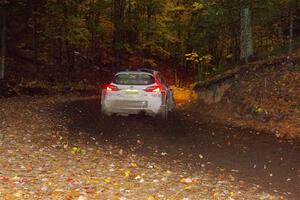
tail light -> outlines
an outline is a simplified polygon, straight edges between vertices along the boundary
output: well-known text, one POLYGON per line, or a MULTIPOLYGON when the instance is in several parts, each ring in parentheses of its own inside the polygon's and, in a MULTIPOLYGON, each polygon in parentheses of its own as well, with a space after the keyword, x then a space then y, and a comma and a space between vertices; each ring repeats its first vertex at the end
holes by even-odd
POLYGON ((152 86, 145 89, 146 92, 151 92, 158 93, 162 92, 162 88, 159 86, 152 86))
POLYGON ((118 87, 117 87, 113 85, 109 84, 110 85, 105 85, 103 88, 104 90, 109 91, 118 91, 118 87))

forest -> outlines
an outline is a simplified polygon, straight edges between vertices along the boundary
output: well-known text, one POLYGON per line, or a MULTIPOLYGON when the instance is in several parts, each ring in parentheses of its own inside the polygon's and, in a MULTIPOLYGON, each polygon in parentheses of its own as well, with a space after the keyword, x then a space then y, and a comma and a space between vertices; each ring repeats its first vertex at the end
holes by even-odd
POLYGON ((300 11, 300 0, 0 0, 0 199, 11 200, 59 199, 72 200, 197 200, 201 199, 214 200, 300 200, 300 11), (121 74, 126 75, 124 79, 142 79, 134 82, 117 82, 116 78, 121 74), (146 69, 119 73, 112 79, 115 73, 122 69, 150 68, 157 71, 146 69))
POLYGON ((182 72, 195 80, 203 80, 247 62, 289 52, 300 46, 300 0, 294 0, 152 0, 8 0, 1 0, 1 69, 1 78, 5 76, 11 79, 19 79, 23 77, 41 76, 44 80, 46 76, 61 78, 66 76, 71 79, 76 70, 84 69, 88 71, 93 68, 102 71, 110 72, 126 68, 145 67, 162 69, 166 68, 170 69, 177 79, 177 71, 182 72))

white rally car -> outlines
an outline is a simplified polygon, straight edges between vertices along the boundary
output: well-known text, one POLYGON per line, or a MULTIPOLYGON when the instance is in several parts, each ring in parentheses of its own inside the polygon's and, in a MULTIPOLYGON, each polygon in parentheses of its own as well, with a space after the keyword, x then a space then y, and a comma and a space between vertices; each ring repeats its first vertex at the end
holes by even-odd
POLYGON ((135 114, 144 113, 152 116, 159 115, 165 119, 167 119, 169 112, 175 110, 175 104, 172 92, 167 85, 162 82, 160 75, 157 71, 146 69, 140 69, 133 71, 123 71, 119 72, 114 76, 113 81, 109 84, 103 86, 101 93, 101 109, 102 113, 109 116, 113 114, 122 115, 135 114))

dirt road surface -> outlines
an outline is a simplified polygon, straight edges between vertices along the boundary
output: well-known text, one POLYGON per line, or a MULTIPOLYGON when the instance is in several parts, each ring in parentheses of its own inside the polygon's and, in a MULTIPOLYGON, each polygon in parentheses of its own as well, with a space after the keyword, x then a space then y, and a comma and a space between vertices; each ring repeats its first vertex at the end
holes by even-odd
POLYGON ((100 115, 99 97, 55 96, 53 97, 27 97, 4 99, 0 99, 0 199, 92 199, 165 200, 238 199, 300 199, 300 142, 280 139, 266 133, 260 133, 255 130, 236 128, 214 122, 181 110, 169 120, 165 122, 159 119, 143 116, 115 117, 105 117, 100 115))

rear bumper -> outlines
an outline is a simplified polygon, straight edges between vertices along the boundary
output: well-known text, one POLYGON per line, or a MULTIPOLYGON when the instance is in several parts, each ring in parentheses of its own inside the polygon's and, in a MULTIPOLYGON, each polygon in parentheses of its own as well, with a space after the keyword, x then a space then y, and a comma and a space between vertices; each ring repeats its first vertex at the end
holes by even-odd
POLYGON ((145 114, 153 116, 158 114, 161 112, 157 111, 157 112, 152 110, 146 109, 133 109, 125 108, 127 109, 123 108, 125 109, 119 108, 112 108, 114 109, 109 108, 105 108, 105 113, 108 114, 136 114, 145 113, 145 114))
POLYGON ((101 106, 102 110, 106 113, 129 114, 137 114, 143 112, 144 112, 150 115, 155 115, 160 113, 162 106, 162 104, 161 99, 157 98, 159 99, 142 99, 144 100, 134 99, 130 100, 126 99, 117 99, 113 100, 109 99, 104 100, 101 102, 101 106))

